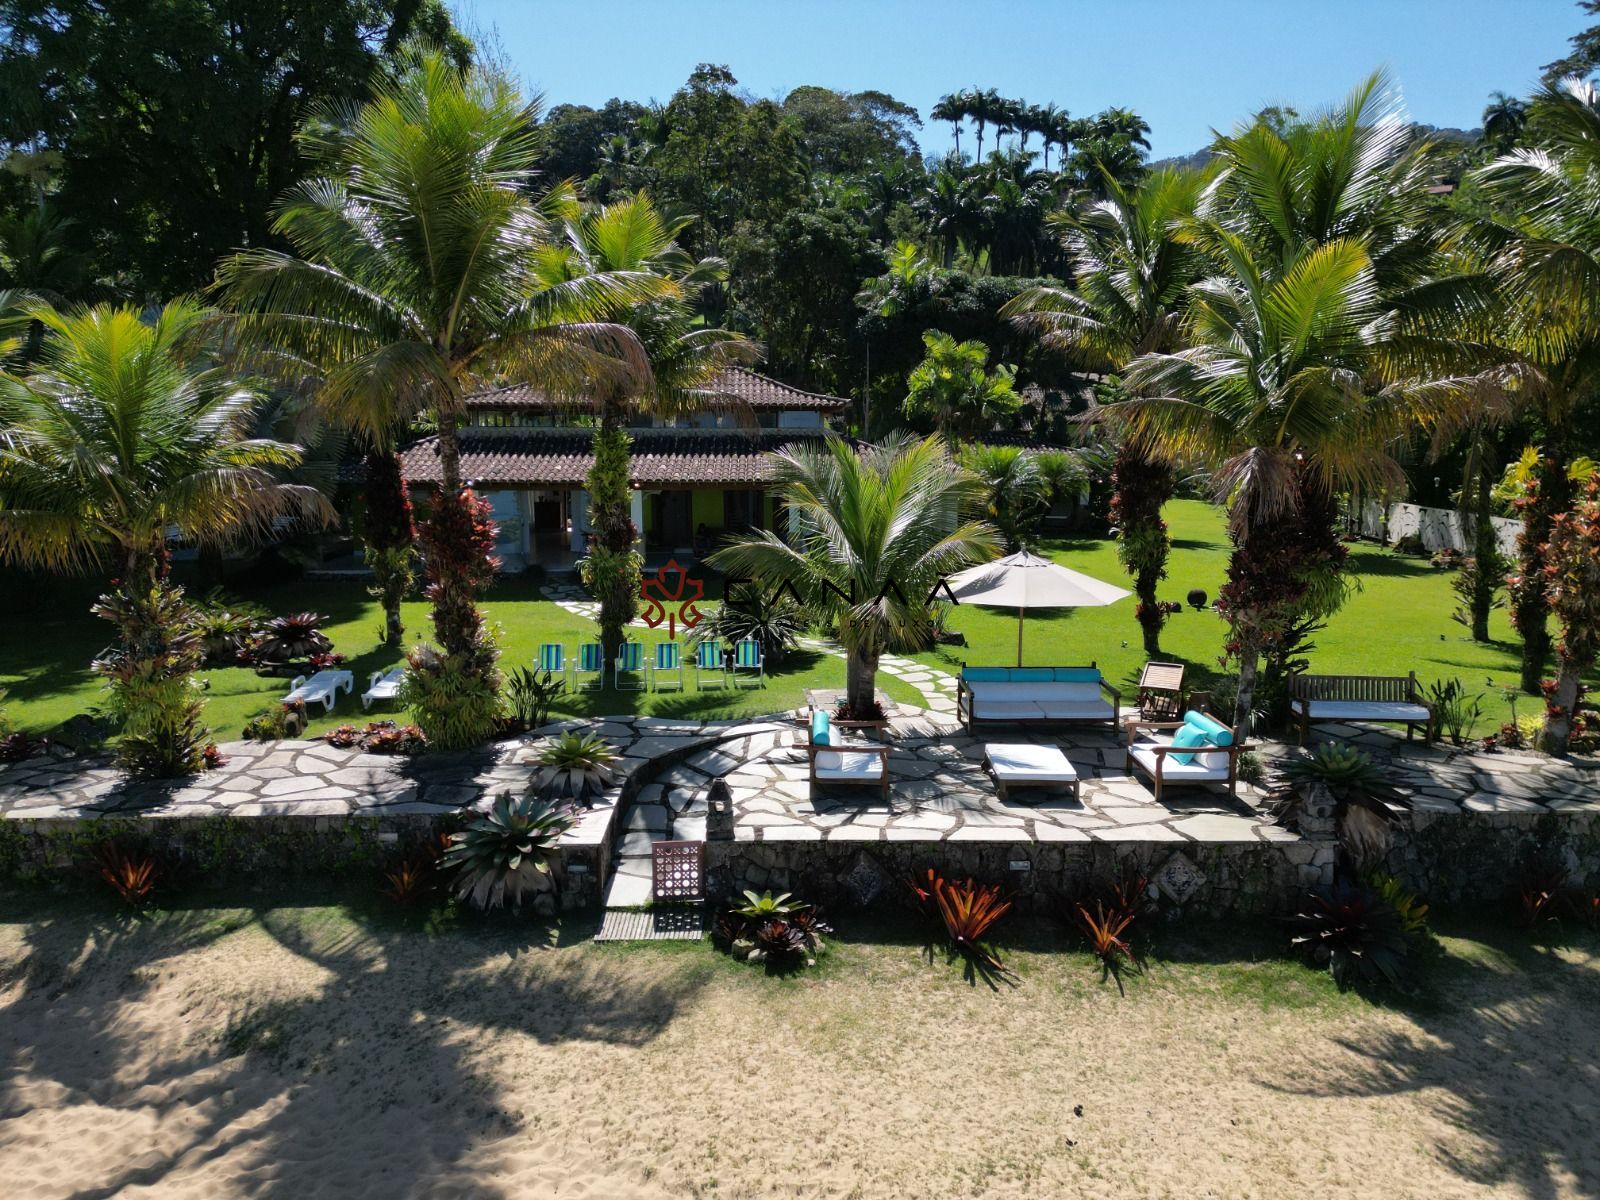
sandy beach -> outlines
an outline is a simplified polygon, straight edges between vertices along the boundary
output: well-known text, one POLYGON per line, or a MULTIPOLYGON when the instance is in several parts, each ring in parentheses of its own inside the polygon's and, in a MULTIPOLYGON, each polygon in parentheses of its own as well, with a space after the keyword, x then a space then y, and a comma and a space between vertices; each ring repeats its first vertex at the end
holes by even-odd
POLYGON ((550 944, 536 932, 470 929, 431 934, 353 920, 336 907, 176 912, 140 923, 84 915, 0 925, 0 1189, 16 1200, 106 1197, 762 1197, 1578 1197, 1600 1193, 1600 963, 1592 941, 1552 951, 1451 939, 1436 998, 1403 1011, 1338 994, 1295 964, 1165 963, 1117 994, 1077 954, 1015 953, 1021 986, 991 993, 906 940, 839 945, 824 970, 802 979, 770 979, 692 946, 628 948, 550 944))

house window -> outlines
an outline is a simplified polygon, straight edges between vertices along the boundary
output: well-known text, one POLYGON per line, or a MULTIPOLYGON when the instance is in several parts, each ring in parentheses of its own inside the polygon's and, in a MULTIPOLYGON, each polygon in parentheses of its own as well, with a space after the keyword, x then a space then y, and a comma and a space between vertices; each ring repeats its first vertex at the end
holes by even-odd
POLYGON ((761 500, 763 493, 758 490, 741 489, 724 491, 724 524, 729 532, 744 533, 761 526, 762 505, 761 500))

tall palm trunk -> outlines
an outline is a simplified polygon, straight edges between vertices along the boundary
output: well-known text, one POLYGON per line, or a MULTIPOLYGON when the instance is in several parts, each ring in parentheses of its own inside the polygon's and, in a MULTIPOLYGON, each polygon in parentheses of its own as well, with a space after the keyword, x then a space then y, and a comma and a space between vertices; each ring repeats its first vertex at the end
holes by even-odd
POLYGON ((1542 444, 1530 495, 1518 502, 1522 510, 1523 528, 1519 536, 1516 573, 1508 580, 1513 622, 1523 640, 1520 687, 1528 694, 1538 695, 1552 650, 1552 639, 1548 626, 1549 607, 1541 571, 1542 547, 1548 542, 1553 518, 1568 507, 1571 497, 1567 440, 1563 428, 1553 425, 1542 444))
POLYGON ((385 617, 384 644, 393 647, 401 646, 404 635, 400 604, 414 582, 413 556, 416 533, 405 481, 398 456, 389 451, 373 449, 366 457, 366 507, 363 534, 365 560, 373 575, 374 583, 368 593, 380 601, 385 617))
POLYGON ((1118 451, 1112 477, 1114 491, 1110 516, 1117 528, 1119 558, 1133 579, 1137 600, 1136 617, 1141 627, 1145 653, 1153 657, 1161 655, 1160 636, 1166 618, 1159 605, 1156 588, 1165 575, 1171 544, 1161 510, 1173 494, 1175 479, 1171 465, 1155 460, 1133 443, 1125 440, 1118 451))
POLYGON ((1564 756, 1569 753, 1572 720, 1579 698, 1582 676, 1587 668, 1582 661, 1572 656, 1562 656, 1542 738, 1542 747, 1548 754, 1564 756))

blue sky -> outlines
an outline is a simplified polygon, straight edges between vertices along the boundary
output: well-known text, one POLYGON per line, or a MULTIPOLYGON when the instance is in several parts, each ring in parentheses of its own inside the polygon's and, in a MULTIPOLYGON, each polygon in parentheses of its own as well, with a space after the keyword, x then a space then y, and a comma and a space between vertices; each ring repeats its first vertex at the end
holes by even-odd
MULTIPOLYGON (((1396 76, 1413 119, 1436 125, 1474 127, 1490 90, 1527 94, 1542 65, 1562 55, 1585 18, 1570 0, 1022 0, 1005 4, 942 0, 743 0, 593 0, 582 4, 541 0, 452 0, 467 26, 493 31, 528 88, 543 91, 549 103, 600 104, 611 97, 666 100, 699 61, 726 63, 751 94, 778 97, 801 84, 886 91, 926 113, 941 94, 974 84, 1085 115, 1115 103, 1136 108, 1150 123, 1155 157, 1186 153, 1206 145, 1212 127, 1226 128, 1268 102, 1290 104, 1305 112, 1336 99, 1380 64, 1396 76)), ((949 147, 948 125, 928 123, 923 146, 939 153, 949 147)))

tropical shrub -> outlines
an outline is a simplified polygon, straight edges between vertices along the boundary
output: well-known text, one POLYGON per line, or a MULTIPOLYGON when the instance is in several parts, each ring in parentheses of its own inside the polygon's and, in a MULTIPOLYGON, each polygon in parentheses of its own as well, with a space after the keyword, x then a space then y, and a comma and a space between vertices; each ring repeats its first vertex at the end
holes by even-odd
POLYGON ((505 696, 513 727, 520 730, 536 729, 547 723, 550 710, 554 702, 565 690, 565 680, 548 671, 535 671, 523 665, 507 676, 505 696))
POLYGON ((145 588, 125 587, 102 596, 91 611, 117 626, 118 641, 92 664, 95 671, 105 678, 110 700, 108 708, 122 729, 116 750, 119 763, 133 776, 167 778, 197 773, 202 768, 207 731, 201 721, 202 698, 192 674, 202 665, 201 639, 194 629, 193 614, 180 589, 160 580, 145 588))
POLYGON ((1374 872, 1368 876, 1366 882, 1384 903, 1391 905, 1399 916, 1401 927, 1407 935, 1422 935, 1426 933, 1429 906, 1391 874, 1384 872, 1374 872))
POLYGON ((1315 966, 1327 968, 1341 989, 1359 985, 1386 984, 1404 992, 1412 987, 1415 964, 1415 934, 1407 931, 1408 918, 1370 887, 1343 879, 1330 892, 1309 894, 1300 912, 1290 919, 1291 943, 1315 966))
POLYGON ((537 759, 540 767, 534 777, 533 787, 538 791, 568 798, 575 802, 584 802, 616 781, 614 764, 618 756, 617 751, 597 735, 568 732, 559 735, 539 751, 537 759))
POLYGON ((195 617, 195 631, 201 640, 204 665, 216 667, 237 665, 240 651, 248 646, 257 635, 266 615, 256 606, 224 597, 219 589, 214 589, 193 605, 195 617))
POLYGON ((1482 716, 1483 694, 1467 695, 1465 688, 1459 679, 1433 681, 1428 692, 1428 701, 1434 715, 1436 732, 1447 737, 1453 745, 1461 746, 1466 743, 1471 729, 1482 716))
POLYGON ((486 673, 464 657, 447 657, 429 645, 421 645, 411 650, 397 698, 409 709, 430 745, 443 750, 466 749, 483 743, 492 736, 500 716, 501 700, 497 690, 498 674, 491 664, 486 673))
POLYGON ((999 885, 977 883, 970 877, 958 883, 943 878, 932 867, 911 886, 925 915, 935 918, 943 925, 950 953, 964 957, 975 970, 1000 976, 1008 973, 997 952, 987 940, 989 933, 1011 907, 1011 901, 1002 899, 999 885))
POLYGON ((428 740, 421 728, 413 724, 401 725, 392 721, 380 721, 368 724, 362 735, 362 745, 367 752, 377 754, 408 755, 420 754, 427 749, 428 740))
POLYGON ((952 442, 978 438, 996 428, 1009 425, 1022 404, 1014 385, 1016 369, 1004 363, 988 369, 989 348, 978 340, 960 341, 936 329, 922 333, 926 356, 909 374, 903 409, 904 416, 920 429, 934 428, 952 442))
POLYGON ((303 702, 296 701, 291 704, 274 704, 249 718, 241 731, 241 739, 251 741, 268 741, 299 737, 306 727, 306 709, 303 702))
POLYGON ((23 761, 46 749, 49 743, 46 739, 33 738, 24 731, 14 731, 0 735, 0 763, 9 763, 23 761))
POLYGON ((548 863, 563 834, 575 823, 569 809, 529 795, 515 800, 509 792, 502 792, 488 813, 471 818, 464 829, 452 835, 449 846, 440 858, 440 869, 455 873, 451 884, 456 895, 483 911, 507 906, 516 911, 529 894, 550 890, 555 883, 548 863))
POLYGON ((815 965, 816 957, 826 951, 823 935, 833 931, 822 918, 816 906, 792 900, 788 892, 775 897, 770 890, 759 896, 752 891, 745 891, 745 903, 731 907, 720 915, 713 929, 714 944, 738 960, 778 967, 793 965, 815 965))
POLYGON ((706 641, 731 645, 748 638, 757 639, 767 664, 780 667, 796 649, 808 626, 808 620, 801 606, 788 594, 762 595, 757 587, 747 586, 737 589, 739 594, 731 599, 726 599, 689 633, 687 640, 692 647, 706 641))
POLYGON ((1568 872, 1564 867, 1544 864, 1534 864, 1525 869, 1517 887, 1517 911, 1523 928, 1532 930, 1557 919, 1558 902, 1567 884, 1568 872))
POLYGON ((1544 748, 1552 754, 1565 755, 1569 750, 1584 675, 1591 669, 1600 651, 1600 478, 1591 478, 1568 510, 1552 517, 1549 539, 1542 549, 1542 577, 1546 600, 1559 625, 1560 636, 1556 648, 1559 669, 1554 688, 1547 695, 1544 748))

